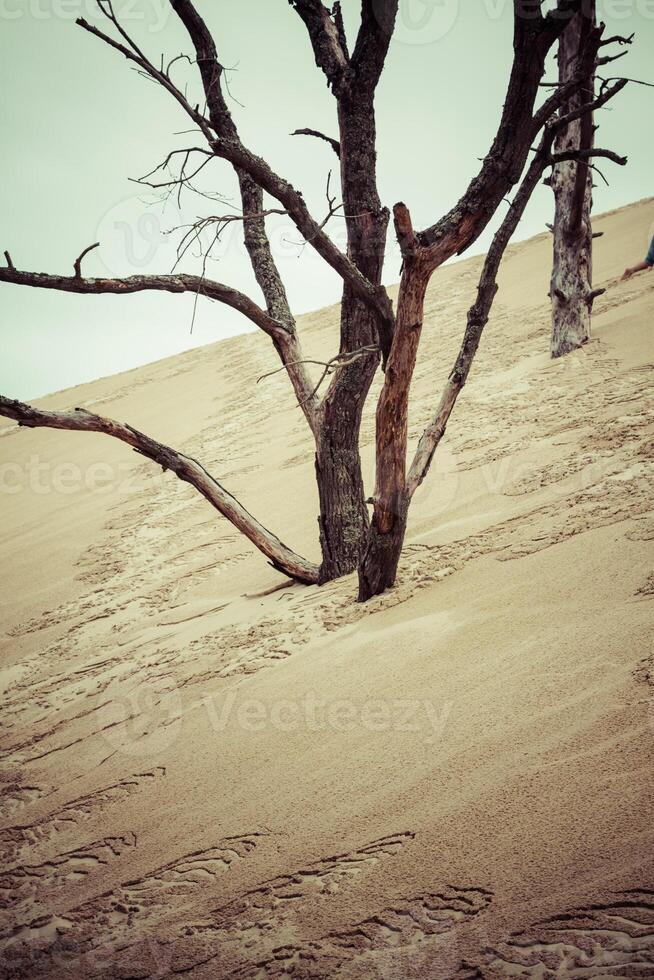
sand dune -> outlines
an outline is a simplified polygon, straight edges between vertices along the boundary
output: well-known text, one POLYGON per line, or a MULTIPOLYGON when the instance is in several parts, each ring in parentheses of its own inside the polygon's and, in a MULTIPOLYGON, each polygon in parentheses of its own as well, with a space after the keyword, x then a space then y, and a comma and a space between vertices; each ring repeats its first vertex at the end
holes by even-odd
MULTIPOLYGON (((502 273, 500 293, 473 373, 429 479, 416 496, 398 586, 364 607, 356 605, 354 577, 317 589, 290 584, 191 490, 104 437, 0 426, 3 496, 0 535, 5 581, 2 597, 2 781, 0 785, 0 976, 10 978, 349 978, 654 978, 654 688, 653 621, 654 274, 618 282, 625 264, 638 258, 654 221, 654 199, 598 218, 596 282, 609 288, 596 307, 593 341, 583 350, 555 363, 548 358, 548 234, 510 248, 502 273)), ((282 375, 255 381, 277 365, 266 339, 254 333, 51 396, 41 403, 60 408, 82 405, 115 416, 201 459, 247 507, 298 551, 317 558, 317 506, 310 439, 282 375)), ((412 396, 411 431, 416 439, 433 409, 459 340, 481 261, 475 257, 437 273, 428 296, 426 326, 412 396)), ((335 350, 337 310, 304 316, 301 327, 307 352, 321 358, 335 350)), ((365 471, 372 480, 373 398, 363 428, 365 471)))

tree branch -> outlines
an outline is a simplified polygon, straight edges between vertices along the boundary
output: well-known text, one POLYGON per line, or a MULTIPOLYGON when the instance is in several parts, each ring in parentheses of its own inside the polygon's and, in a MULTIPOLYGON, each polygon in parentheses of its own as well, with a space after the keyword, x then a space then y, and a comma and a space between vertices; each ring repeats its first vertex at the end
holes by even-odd
POLYGON ((99 3, 100 8, 128 43, 127 47, 80 19, 79 24, 136 63, 147 74, 169 91, 199 127, 215 156, 232 163, 239 182, 243 213, 262 215, 244 224, 244 238, 255 276, 265 298, 268 318, 285 326, 286 332, 275 345, 283 364, 296 365, 287 372, 314 435, 317 427, 317 401, 309 397, 311 382, 301 362, 302 354, 282 279, 272 255, 263 216, 263 189, 275 196, 281 191, 292 195, 294 210, 286 209, 304 235, 324 257, 344 273, 358 276, 358 286, 366 295, 370 303, 378 304, 382 300, 312 219, 300 195, 264 165, 265 181, 261 181, 261 160, 243 147, 222 92, 221 83, 223 68, 218 60, 214 41, 204 22, 189 0, 171 0, 172 6, 184 25, 193 43, 205 93, 208 119, 188 102, 166 73, 156 68, 134 43, 120 25, 110 5, 105 9, 104 2, 99 3), (297 215, 302 217, 303 228, 298 224, 297 215), (309 236, 317 230, 314 239, 309 236))
POLYGON ((375 90, 381 75, 394 29, 400 0, 361 0, 361 23, 351 61, 351 66, 357 88, 371 92, 375 90))
POLYGON ((622 45, 632 45, 635 36, 634 32, 630 36, 615 35, 609 37, 601 41, 600 47, 604 47, 616 43, 622 45))
MULTIPOLYGON (((220 85, 222 71, 211 34, 190 0, 171 0, 173 7, 185 26, 194 45, 203 80, 211 124, 219 138, 209 141, 215 155, 230 162, 239 174, 244 213, 262 211, 261 191, 265 191, 282 204, 304 238, 341 277, 358 297, 377 313, 386 332, 391 333, 394 320, 391 301, 385 289, 366 278, 346 254, 341 252, 310 213, 301 194, 288 182, 275 173, 267 162, 245 147, 239 136, 224 99, 220 85)), ((272 309, 271 301, 287 304, 280 277, 272 259, 263 219, 257 228, 254 222, 246 225, 246 242, 257 278, 266 298, 269 309, 280 317, 279 307, 272 309)), ((308 21, 319 45, 321 54, 336 71, 334 57, 342 68, 346 57, 341 45, 341 31, 319 0, 300 0, 298 12, 308 21), (318 39, 317 30, 327 35, 318 39)))
POLYGON ((565 128, 573 121, 591 113, 607 104, 613 98, 628 84, 629 79, 619 79, 612 85, 604 85, 599 94, 594 98, 575 109, 549 122, 547 128, 552 132, 556 133, 565 128))
MULTIPOLYGON (((465 384, 497 291, 496 277, 502 257, 535 188, 552 159, 551 150, 562 120, 557 118, 545 125, 539 146, 522 180, 506 215, 494 237, 480 277, 476 301, 469 311, 462 346, 433 421, 423 432, 407 477, 405 473, 408 395, 422 324, 423 298, 432 269, 432 254, 419 242, 415 245, 409 218, 403 205, 396 206, 396 225, 405 263, 398 301, 397 326, 377 415, 377 476, 373 522, 376 529, 385 532, 394 525, 398 515, 404 514, 415 491, 425 477, 459 394, 465 384), (399 448, 388 435, 394 429, 398 432, 399 448)), ((578 115, 588 114, 593 102, 578 109, 578 115)), ((602 94, 603 104, 620 89, 602 94)))
POLYGON ((466 329, 460 349, 434 418, 420 438, 406 481, 406 497, 409 502, 428 473, 435 451, 445 432, 447 424, 459 394, 466 382, 498 288, 496 278, 504 252, 548 163, 548 155, 545 145, 536 154, 515 196, 503 221, 495 235, 486 257, 480 278, 475 302, 468 312, 466 329))
POLYGON ((454 254, 461 254, 476 240, 486 227, 500 202, 520 179, 533 141, 547 119, 546 114, 562 103, 564 97, 559 89, 538 112, 534 113, 534 105, 544 73, 547 54, 564 29, 568 19, 580 9, 582 0, 559 0, 556 10, 544 17, 530 0, 514 0, 514 58, 502 115, 496 136, 479 173, 470 183, 464 195, 450 212, 418 236, 422 245, 430 250, 429 259, 433 270, 454 254), (527 2, 530 11, 523 9, 527 2))
POLYGON ((298 14, 306 26, 314 54, 316 64, 323 72, 330 86, 337 96, 348 83, 349 58, 344 43, 344 34, 340 17, 340 8, 338 8, 338 21, 320 0, 289 0, 290 5, 298 14))
POLYGON ((377 312, 383 322, 392 330, 393 319, 392 304, 384 287, 373 284, 361 273, 350 259, 336 246, 309 212, 302 196, 291 184, 277 175, 263 159, 250 152, 242 144, 231 141, 217 140, 212 145, 217 156, 225 159, 249 173, 258 185, 282 203, 304 238, 339 275, 351 287, 353 292, 369 306, 377 312))
POLYGON ((75 261, 74 266, 74 273, 77 278, 81 278, 81 265, 82 261, 87 254, 99 246, 101 242, 97 242, 92 244, 82 251, 82 252, 79 256, 75 261))
POLYGON ((581 160, 588 160, 594 157, 604 157, 621 166, 625 166, 628 162, 628 158, 620 155, 611 150, 592 147, 588 149, 575 149, 552 154, 549 159, 549 163, 556 164, 566 161, 581 160))
MULTIPOLYGON (((375 339, 382 353, 382 367, 386 366, 395 325, 395 318, 385 289, 381 286, 389 213, 381 206, 376 179, 376 129, 374 107, 374 94, 388 50, 398 5, 397 0, 361 0, 361 22, 354 53, 349 59, 340 5, 336 3, 331 14, 319 0, 289 0, 305 23, 318 65, 326 75, 337 101, 339 129, 339 155, 349 258, 381 300, 377 305, 364 295, 354 277, 344 278, 344 289, 341 307, 341 352, 367 347, 375 339)), ((356 362, 334 377, 323 402, 329 415, 329 406, 340 398, 352 403, 352 391, 360 391, 359 397, 365 400, 376 366, 372 357, 356 362)), ((358 408, 352 408, 352 416, 359 425, 358 408)))
MULTIPOLYGON (((560 158, 566 159, 589 158, 595 155, 608 157, 623 166, 627 159, 597 148, 553 155, 550 151, 562 120, 556 120, 546 127, 539 146, 503 221, 494 237, 486 257, 479 282, 476 300, 468 312, 466 329, 460 349, 433 421, 422 434, 406 481, 406 496, 409 501, 428 473, 436 449, 445 432, 447 424, 461 390, 465 385, 497 292, 497 274, 507 246, 545 169, 560 158)), ((592 110, 591 103, 574 112, 575 118, 592 110)), ((602 100, 603 105, 620 90, 621 86, 602 100)), ((591 302, 605 290, 596 290, 589 298, 591 302)))
POLYGON ((328 143, 332 148, 339 159, 341 155, 341 147, 339 141, 322 133, 319 131, 309 128, 304 128, 293 131, 290 135, 294 136, 299 135, 304 135, 314 137, 322 140, 328 143))
POLYGON ((287 327, 272 318, 246 295, 221 283, 195 275, 184 274, 162 275, 138 275, 122 278, 84 278, 77 272, 81 257, 75 262, 75 276, 64 276, 17 270, 13 265, 0 269, 0 281, 14 284, 82 294, 110 294, 121 295, 150 290, 177 293, 194 293, 222 303, 240 312, 271 337, 282 340, 287 333, 287 327))
POLYGON ((48 412, 0 395, 0 415, 17 421, 19 425, 31 428, 41 427, 106 434, 131 446, 135 451, 161 465, 164 471, 171 470, 179 479, 192 485, 216 509, 237 528, 265 555, 276 570, 302 583, 317 584, 319 568, 293 552, 280 540, 262 525, 194 459, 152 439, 131 426, 108 419, 78 408, 71 412, 48 412))
MULTIPOLYGON (((82 18, 78 18, 75 23, 89 33, 97 37, 122 54, 126 59, 134 62, 147 74, 161 84, 174 98, 200 129, 207 140, 211 141, 213 135, 208 121, 196 108, 192 107, 184 95, 172 82, 169 77, 159 70, 147 59, 139 54, 134 50, 122 44, 82 18)), ((104 11, 100 2, 100 9, 104 11)))
MULTIPOLYGON (((222 105, 226 107, 218 82, 222 68, 215 58, 215 49, 208 30, 189 0, 171 0, 174 8, 187 28, 195 45, 206 88, 210 122, 189 104, 187 100, 168 78, 148 61, 80 18, 77 23, 141 66, 144 71, 169 91, 202 130, 216 156, 231 163, 237 171, 243 171, 253 179, 254 185, 249 188, 249 198, 259 194, 256 188, 265 191, 282 203, 302 235, 364 302, 377 312, 384 323, 392 330, 393 317, 391 301, 385 289, 372 283, 362 275, 355 265, 333 242, 311 215, 301 194, 287 181, 276 174, 265 160, 253 153, 242 144, 231 119, 223 114, 222 105), (211 130, 222 127, 233 130, 231 136, 216 139, 211 130)), ((262 210, 261 202, 243 201, 244 211, 254 213, 262 210)), ((263 275, 255 269, 258 279, 264 279, 263 275)))

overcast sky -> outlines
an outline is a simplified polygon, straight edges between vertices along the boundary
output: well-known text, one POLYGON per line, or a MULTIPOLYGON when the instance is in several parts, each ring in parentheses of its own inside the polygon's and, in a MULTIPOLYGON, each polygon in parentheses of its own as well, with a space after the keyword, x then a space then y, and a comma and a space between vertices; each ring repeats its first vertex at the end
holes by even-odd
MULTIPOLYGON (((228 203, 211 204, 192 194, 166 205, 128 180, 150 171, 172 148, 202 144, 193 134, 179 135, 189 121, 167 94, 129 68, 125 59, 73 23, 78 15, 100 22, 92 0, 0 0, 0 65, 2 154, 0 158, 0 252, 7 247, 17 268, 68 274, 82 248, 100 239, 101 246, 84 261, 86 275, 125 275, 172 271, 176 239, 166 231, 205 214, 221 214, 237 206, 234 181, 228 165, 216 160, 207 168, 204 186, 228 203)), ((377 97, 380 194, 388 206, 401 199, 410 206, 417 228, 430 224, 457 200, 490 144, 499 117, 511 59, 511 0, 402 0, 399 21, 377 97)), ((201 299, 191 334, 193 298, 154 293, 119 297, 78 296, 0 284, 1 337, 0 392, 13 397, 30 398, 141 364, 248 329, 248 322, 225 307, 201 299)), ((245 142, 302 190, 316 217, 324 216, 326 177, 337 161, 326 143, 288 135, 296 128, 309 126, 336 135, 334 102, 314 61, 302 23, 285 0, 198 0, 199 8, 213 30, 222 62, 227 66, 232 108, 245 142)), ((652 194, 654 89, 633 85, 601 113, 599 142, 629 156, 625 170, 605 164, 610 186, 596 187, 596 210, 605 211, 652 194)), ((269 223, 274 247, 295 312, 315 309, 338 299, 340 283, 309 247, 301 248, 296 231, 282 217, 269 223)), ((637 34, 631 53, 613 70, 653 82, 654 0, 598 0, 608 34, 637 34)), ((189 44, 166 0, 114 0, 115 11, 155 62, 189 50, 189 44)), ((259 297, 236 225, 216 248, 206 274, 259 297)), ((541 187, 517 232, 521 239, 542 231, 552 215, 552 192, 541 187)), ((194 69, 180 61, 173 70, 179 84, 195 91, 194 69)), ((359 1, 343 0, 351 41, 356 31, 359 1)), ((390 251, 384 281, 398 280, 397 255, 390 251)), ((641 259, 647 243, 638 241, 624 263, 641 259)), ((200 262, 189 253, 181 269, 200 272, 200 262)), ((337 222, 330 226, 337 240, 343 233, 337 222)), ((488 234, 472 250, 483 250, 488 234)))

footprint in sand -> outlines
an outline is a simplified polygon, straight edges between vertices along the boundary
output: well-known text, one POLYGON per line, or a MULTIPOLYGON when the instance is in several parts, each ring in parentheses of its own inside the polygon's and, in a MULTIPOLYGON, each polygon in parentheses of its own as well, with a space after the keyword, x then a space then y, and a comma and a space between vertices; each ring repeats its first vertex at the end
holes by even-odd
POLYGON ((132 848, 136 845, 136 834, 130 833, 123 836, 107 837, 74 850, 67 851, 39 864, 25 864, 16 866, 0 873, 0 909, 7 910, 24 903, 32 903, 36 900, 42 900, 70 885, 86 878, 121 856, 125 850, 132 848))
MULTIPOLYGON (((329 902, 337 895, 351 889, 360 877, 387 860, 395 858, 415 837, 414 832, 403 832, 382 838, 351 852, 322 859, 294 872, 263 883, 224 906, 216 909, 204 921, 192 922, 178 930, 175 936, 166 940, 173 950, 171 974, 191 970, 199 963, 219 962, 227 977, 230 971, 245 967, 242 962, 243 950, 249 950, 251 955, 270 956, 281 934, 301 935, 300 919, 310 916, 317 903, 329 902)), ((339 950, 338 957, 343 960, 344 954, 339 950)))
MULTIPOLYGON (((60 833, 67 832, 93 817, 107 807, 121 802, 136 793, 146 789, 167 774, 165 767, 157 767, 149 771, 133 774, 117 782, 76 798, 58 809, 32 822, 13 825, 0 831, 0 847, 2 848, 3 862, 10 860, 14 861, 26 849, 53 841, 60 833)), ((38 798, 40 791, 29 800, 38 798)))
POLYGON ((538 923, 523 932, 512 934, 509 939, 487 954, 478 968, 482 977, 497 980, 519 976, 525 980, 542 980, 549 977, 565 980, 631 980, 635 978, 650 980, 654 975, 654 891, 635 889, 620 893, 611 901, 586 908, 571 909, 562 915, 538 923))
POLYGON ((484 889, 448 886, 441 890, 402 900, 344 930, 330 933, 320 940, 275 949, 268 957, 242 965, 230 975, 235 980, 266 980, 290 975, 307 980, 321 980, 326 977, 341 975, 382 978, 399 977, 396 962, 384 954, 399 953, 418 954, 418 962, 412 962, 412 976, 437 976, 432 968, 449 963, 457 971, 462 965, 456 943, 445 948, 439 940, 486 909, 492 900, 492 893, 484 889))
MULTIPOLYGON (((65 917, 47 916, 17 922, 0 937, 0 976, 2 976, 2 961, 11 962, 12 978, 30 980, 36 976, 69 978, 116 975, 114 971, 130 969, 136 951, 140 962, 153 963, 152 971, 138 975, 160 977, 163 962, 169 962, 172 955, 153 940, 134 941, 134 931, 138 928, 138 934, 166 923, 166 935, 172 934, 182 909, 196 896, 201 896, 236 862, 243 860, 255 849, 267 832, 255 832, 222 839, 215 847, 189 853, 67 911, 65 917)), ((61 857, 61 876, 87 873, 93 869, 84 860, 102 856, 92 844, 88 849, 61 857), (65 864, 64 858, 74 859, 74 863, 65 864)))

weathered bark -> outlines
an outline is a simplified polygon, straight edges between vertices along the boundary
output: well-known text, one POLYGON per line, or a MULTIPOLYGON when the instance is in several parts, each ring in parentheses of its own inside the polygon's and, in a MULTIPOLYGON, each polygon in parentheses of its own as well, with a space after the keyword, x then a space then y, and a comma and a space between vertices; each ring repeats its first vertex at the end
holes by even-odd
MULTIPOLYGON (((367 354, 338 371, 321 408, 320 432, 317 440, 315 464, 320 506, 319 527, 322 552, 321 581, 325 582, 355 570, 360 560, 369 524, 359 447, 361 419, 366 398, 378 365, 378 354, 367 354)), ((376 322, 368 308, 345 287, 341 308, 342 336, 346 339, 340 350, 356 350, 377 342, 376 322)))
MULTIPOLYGON (((375 92, 387 53, 397 11, 397 0, 363 0, 361 25, 354 49, 350 57, 338 5, 331 12, 318 0, 292 0, 307 28, 317 65, 322 69, 338 104, 339 141, 331 141, 337 150, 340 163, 342 197, 347 231, 347 256, 370 285, 381 290, 389 215, 378 195, 376 172, 376 127, 374 105, 375 92)), ((316 454, 316 471, 320 502, 319 530, 322 550, 321 582, 354 571, 360 562, 369 524, 359 449, 360 428, 363 408, 380 359, 378 353, 370 353, 352 361, 336 373, 322 403, 316 454)), ((392 319, 363 299, 351 281, 345 279, 341 307, 340 354, 378 346, 385 360, 392 339, 392 319)))
POLYGON ((367 539, 366 550, 359 569, 359 583, 358 602, 364 602, 376 595, 380 595, 395 584, 399 562, 405 537, 408 511, 408 501, 402 498, 401 506, 393 516, 393 520, 389 530, 384 531, 379 527, 374 513, 367 539))
POLYGON ((369 522, 365 498, 358 443, 360 416, 353 404, 333 405, 333 416, 327 415, 316 447, 315 466, 320 508, 319 531, 322 559, 320 570, 321 584, 354 571, 358 565, 369 522))
POLYGON ((71 412, 51 412, 38 409, 18 401, 0 395, 0 415, 17 421, 19 425, 32 428, 41 427, 106 434, 125 443, 142 455, 161 465, 163 469, 173 471, 179 479, 192 485, 205 499, 240 531, 268 558, 275 569, 302 583, 315 584, 318 580, 318 567, 293 552, 278 538, 257 521, 197 460, 154 440, 131 426, 108 419, 78 408, 71 412))
POLYGON ((409 214, 404 204, 397 204, 394 210, 396 233, 402 249, 404 264, 398 299, 394 338, 376 413, 376 475, 373 517, 359 571, 359 600, 363 601, 382 592, 394 583, 405 531, 409 500, 406 493, 406 460, 408 436, 408 405, 410 386, 415 365, 422 326, 425 295, 431 270, 421 253, 421 249, 412 228, 409 214))
MULTIPOLYGON (((591 216, 593 181, 589 158, 559 162, 554 166, 550 182, 554 193, 555 213, 553 228, 553 264, 550 292, 552 307, 551 353, 554 359, 581 347, 590 339, 592 307, 595 295, 592 284, 592 261, 593 239, 591 216)), ((587 4, 568 24, 559 41, 558 62, 560 83, 565 84, 575 77, 583 79, 561 110, 562 116, 593 100, 594 89, 595 51, 592 41, 595 15, 593 2, 591 11, 587 4)), ((556 153, 591 150, 594 142, 593 113, 588 113, 568 124, 558 135, 554 147, 556 153)))
MULTIPOLYGON (((361 558, 369 523, 359 449, 361 418, 366 399, 379 362, 379 355, 373 353, 359 358, 336 373, 322 405, 320 435, 317 446, 316 465, 320 502, 320 536, 323 555, 320 579, 324 581, 356 570, 361 558)), ((342 188, 348 236, 348 254, 359 270, 375 285, 381 282, 389 216, 387 210, 382 208, 376 188, 374 109, 372 99, 347 97, 339 101, 342 188)), ((354 351, 379 344, 383 327, 371 307, 362 301, 346 282, 344 286, 341 308, 340 353, 354 351)))
MULTIPOLYGON (((220 139, 211 146, 216 154, 232 162, 238 174, 245 212, 262 211, 262 189, 279 197, 303 235, 342 274, 344 281, 340 353, 375 344, 381 321, 388 336, 393 315, 388 297, 380 285, 387 222, 376 191, 375 158, 374 90, 383 67, 398 0, 383 0, 383 17, 364 0, 361 32, 351 61, 339 11, 330 12, 319 0, 303 0, 295 5, 307 27, 318 66, 323 70, 338 102, 340 141, 330 141, 338 151, 348 238, 347 256, 340 253, 308 212, 300 194, 273 173, 265 162, 244 148, 221 89, 222 70, 210 32, 189 0, 172 1, 194 44, 203 81, 211 125, 220 139)), ((377 365, 376 355, 369 355, 340 370, 319 411, 315 394, 307 388, 304 367, 297 368, 288 353, 292 343, 300 350, 283 287, 269 249, 263 218, 246 226, 246 243, 257 278, 266 298, 269 313, 286 322, 291 338, 280 351, 316 438, 316 471, 320 504, 321 582, 332 579, 356 569, 368 523, 358 445, 362 408, 377 365)))

